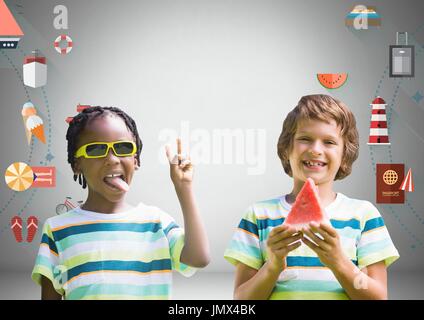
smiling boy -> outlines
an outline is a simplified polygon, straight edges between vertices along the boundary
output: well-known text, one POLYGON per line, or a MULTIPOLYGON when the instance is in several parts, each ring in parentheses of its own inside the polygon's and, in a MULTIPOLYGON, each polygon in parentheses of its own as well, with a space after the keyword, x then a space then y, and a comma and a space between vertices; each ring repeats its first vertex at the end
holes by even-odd
POLYGON ((286 173, 293 178, 293 187, 290 193, 275 199, 258 202, 249 208, 242 219, 224 256, 228 261, 236 266, 234 297, 238 299, 387 299, 387 267, 399 257, 382 218, 377 209, 368 201, 353 199, 333 190, 333 181, 343 179, 351 173, 353 162, 358 158, 359 142, 354 115, 343 103, 327 95, 310 95, 302 97, 297 106, 288 115, 283 124, 283 129, 278 142, 278 154, 286 173), (312 178, 317 186, 320 199, 329 223, 312 223, 300 230, 283 223, 307 177, 312 178))

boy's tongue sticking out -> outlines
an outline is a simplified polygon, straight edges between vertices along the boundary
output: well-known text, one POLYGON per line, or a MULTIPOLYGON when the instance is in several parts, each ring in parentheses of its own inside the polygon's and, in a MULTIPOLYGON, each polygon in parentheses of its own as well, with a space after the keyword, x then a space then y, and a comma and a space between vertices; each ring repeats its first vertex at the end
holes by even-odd
POLYGON ((128 192, 129 190, 129 186, 124 180, 122 175, 109 175, 104 178, 104 181, 109 185, 124 192, 128 192))

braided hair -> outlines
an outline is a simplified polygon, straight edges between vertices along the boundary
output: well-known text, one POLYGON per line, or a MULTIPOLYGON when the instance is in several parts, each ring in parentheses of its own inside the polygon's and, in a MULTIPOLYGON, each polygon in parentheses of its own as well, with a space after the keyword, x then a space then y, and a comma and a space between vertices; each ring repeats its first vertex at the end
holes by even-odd
MULTIPOLYGON (((143 145, 138 133, 136 123, 130 116, 120 109, 115 107, 104 107, 97 106, 93 107, 87 108, 73 118, 69 125, 66 136, 68 143, 67 147, 68 157, 68 162, 74 170, 75 168, 75 155, 77 148, 77 140, 79 135, 85 128, 88 122, 96 118, 111 114, 120 117, 125 123, 127 127, 134 137, 136 141, 137 151, 135 156, 138 164, 140 163, 140 155, 143 145)), ((85 189, 87 186, 86 178, 81 174, 74 174, 74 181, 78 181, 81 186, 85 189)))

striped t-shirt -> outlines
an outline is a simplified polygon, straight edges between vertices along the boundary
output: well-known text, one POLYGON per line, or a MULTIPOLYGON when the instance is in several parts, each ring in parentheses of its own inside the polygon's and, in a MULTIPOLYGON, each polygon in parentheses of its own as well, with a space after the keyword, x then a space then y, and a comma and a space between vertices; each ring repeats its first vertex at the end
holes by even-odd
POLYGON ((41 284, 41 276, 48 278, 53 284, 55 290, 67 299, 170 299, 173 269, 186 276, 191 276, 196 269, 179 262, 184 242, 184 230, 176 224, 172 217, 158 208, 141 204, 136 207, 123 213, 105 214, 87 211, 77 208, 65 214, 47 219, 44 225, 41 243, 32 274, 32 278, 36 283, 41 284))
MULTIPOLYGON (((352 199, 338 192, 336 199, 330 205, 325 208, 325 213, 331 224, 339 234, 342 247, 345 253, 351 260, 360 269, 372 264, 382 261, 388 266, 400 257, 392 241, 379 211, 368 201, 352 199)), ((335 277, 331 270, 323 265, 314 251, 303 243, 300 247, 290 252, 286 259, 287 267, 280 275, 269 299, 350 299, 335 277)), ((266 241, 271 230, 275 227, 282 224, 291 208, 284 196, 275 199, 259 202, 250 207, 242 219, 224 255, 229 262, 235 265, 240 262, 252 268, 259 270, 267 259, 266 241)))

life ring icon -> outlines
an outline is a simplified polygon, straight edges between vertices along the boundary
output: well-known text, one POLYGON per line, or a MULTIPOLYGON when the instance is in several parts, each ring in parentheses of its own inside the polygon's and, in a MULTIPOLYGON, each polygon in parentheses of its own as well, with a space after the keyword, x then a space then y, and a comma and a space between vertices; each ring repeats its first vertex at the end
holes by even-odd
POLYGON ((73 42, 71 38, 67 35, 59 35, 54 42, 54 46, 57 52, 61 54, 67 54, 72 50, 73 46, 73 42), (63 42, 66 41, 66 46, 65 48, 61 48, 61 43, 63 42))

